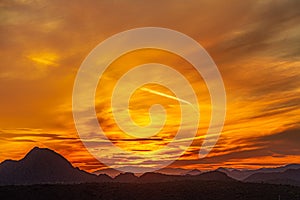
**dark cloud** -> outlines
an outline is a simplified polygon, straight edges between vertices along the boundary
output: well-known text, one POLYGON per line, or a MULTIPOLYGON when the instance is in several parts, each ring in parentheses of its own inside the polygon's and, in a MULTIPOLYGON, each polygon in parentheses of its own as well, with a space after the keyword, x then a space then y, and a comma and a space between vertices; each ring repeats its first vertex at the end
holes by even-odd
MULTIPOLYGON (((241 159, 254 158, 269 156, 276 158, 285 157, 290 155, 294 155, 296 156, 300 155, 300 131, 300 128, 290 129, 280 132, 265 136, 256 137, 250 138, 244 138, 241 140, 237 140, 232 142, 236 146, 232 148, 228 148, 220 147, 223 151, 218 151, 218 147, 211 152, 216 153, 221 153, 214 156, 209 156, 205 158, 201 159, 194 159, 190 160, 184 158, 176 162, 177 165, 207 164, 215 164, 228 162, 233 161, 237 161, 241 159), (253 148, 249 150, 246 148, 253 148)), ((252 165, 259 165, 259 163, 252 163, 252 165)), ((198 151, 192 152, 197 153, 198 151)))
POLYGON ((266 136, 257 138, 252 142, 263 142, 265 145, 264 149, 273 153, 284 155, 300 155, 300 145, 299 147, 300 141, 300 129, 290 129, 285 131, 266 136))
POLYGON ((275 1, 263 3, 255 3, 255 8, 250 10, 242 14, 247 16, 244 24, 230 31, 236 32, 236 34, 232 35, 214 47, 215 50, 222 52, 222 57, 232 62, 232 60, 239 60, 243 57, 255 57, 259 55, 266 55, 266 54, 278 56, 283 52, 282 48, 292 50, 298 46, 293 43, 288 43, 289 36, 287 31, 290 29, 298 26, 300 21, 300 12, 299 10, 300 2, 296 0, 290 1, 275 1))
POLYGON ((298 110, 300 105, 300 99, 296 97, 297 98, 292 98, 284 101, 284 100, 275 103, 271 103, 259 111, 259 114, 253 116, 247 119, 248 120, 262 118, 266 117, 279 116, 285 113, 289 113, 287 112, 298 110))

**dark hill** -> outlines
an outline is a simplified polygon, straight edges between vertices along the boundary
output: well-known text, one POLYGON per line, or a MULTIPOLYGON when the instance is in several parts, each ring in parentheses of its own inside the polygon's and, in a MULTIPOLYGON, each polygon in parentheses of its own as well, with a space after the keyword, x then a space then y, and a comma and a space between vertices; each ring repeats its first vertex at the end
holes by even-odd
POLYGON ((18 161, 8 160, 5 161, 0 164, 0 185, 44 184, 49 183, 65 183, 63 184, 72 183, 106 182, 135 183, 139 182, 140 183, 167 182, 171 181, 202 180, 225 181, 232 181, 233 179, 229 177, 224 173, 215 171, 196 175, 168 175, 157 173, 146 173, 140 177, 135 176, 133 173, 126 172, 120 174, 113 179, 108 176, 109 175, 102 174, 98 176, 97 175, 88 173, 72 166, 71 163, 62 156, 52 150, 45 148, 41 148, 35 147, 22 159, 18 161))
MULTIPOLYGON (((59 154, 50 149, 34 147, 23 159, 18 161, 8 160, 0 163, 0 185, 22 185, 45 184, 52 184, 61 183, 65 184, 80 183, 89 183, 93 182, 97 183, 102 182, 129 183, 149 183, 172 182, 204 181, 231 182, 235 182, 237 181, 226 174, 230 173, 240 173, 240 170, 222 169, 203 173, 196 175, 168 175, 155 172, 146 173, 138 177, 132 173, 122 173, 113 179, 104 174, 99 175, 91 174, 73 167, 69 161, 59 154)), ((258 183, 262 182, 267 183, 274 183, 296 185, 300 185, 300 169, 296 169, 300 166, 295 164, 282 167, 269 169, 261 169, 254 171, 256 172, 244 180, 247 182, 253 182, 258 183)), ((194 171, 197 173, 201 171, 194 171)))
POLYGON ((259 173, 268 173, 283 172, 289 169, 300 169, 300 164, 288 164, 288 165, 272 168, 263 168, 252 170, 247 170, 231 169, 223 168, 221 167, 216 170, 219 171, 226 173, 228 176, 241 181, 254 174, 259 173))
POLYGON ((208 172, 197 175, 168 175, 157 173, 146 173, 139 177, 138 181, 144 183, 163 182, 183 181, 215 181, 228 182, 235 181, 235 180, 229 177, 224 173, 216 171, 210 171, 212 172, 208 172))
POLYGON ((178 175, 169 175, 153 172, 148 172, 139 177, 139 181, 142 182, 146 183, 163 182, 167 182, 172 181, 181 180, 188 177, 186 177, 178 175))
POLYGON ((186 173, 186 175, 194 175, 192 176, 197 175, 198 175, 202 173, 201 171, 197 169, 194 169, 186 173))
POLYGON ((99 178, 95 175, 90 174, 77 168, 74 168, 69 161, 59 154, 49 149, 35 147, 22 159, 18 161, 7 160, 0 164, 0 185, 15 184, 31 184, 54 183, 72 183, 93 182, 106 181, 110 178, 107 176, 99 178))
POLYGON ((118 175, 114 178, 114 181, 117 182, 128 183, 137 182, 138 178, 138 177, 133 174, 133 173, 125 172, 127 173, 122 173, 118 175))
POLYGON ((245 182, 264 183, 283 184, 287 184, 300 186, 300 169, 289 169, 283 172, 261 173, 263 172, 253 174, 244 180, 245 182))
POLYGON ((223 172, 215 171, 209 171, 211 172, 206 172, 199 175, 191 176, 190 178, 193 180, 210 181, 224 181, 222 182, 231 181, 236 181, 236 180, 230 177, 224 173, 223 172))

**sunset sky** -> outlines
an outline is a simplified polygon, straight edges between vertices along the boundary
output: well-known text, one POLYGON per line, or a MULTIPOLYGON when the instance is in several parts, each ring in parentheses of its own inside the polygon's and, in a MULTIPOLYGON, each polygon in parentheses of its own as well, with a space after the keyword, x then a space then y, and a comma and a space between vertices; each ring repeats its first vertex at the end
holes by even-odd
MULTIPOLYGON (((193 38, 203 46, 214 60, 222 76, 227 94, 227 114, 224 128, 218 142, 208 156, 202 159, 198 159, 198 153, 208 126, 211 110, 209 95, 204 82, 196 75, 188 62, 175 54, 159 50, 149 49, 130 52, 115 61, 100 80, 96 98, 96 110, 99 122, 108 137, 113 143, 126 151, 132 151, 136 153, 152 151, 162 147, 171 141, 178 128, 180 116, 179 102, 140 88, 134 93, 130 102, 131 116, 137 124, 144 126, 149 123, 148 108, 158 101, 166 107, 167 115, 166 124, 160 133, 148 140, 135 139, 123 133, 115 124, 109 103, 112 89, 121 75, 131 68, 144 63, 155 62, 171 66, 184 74, 196 90, 201 114, 198 132, 192 144, 181 157, 169 167, 212 169, 220 167, 251 168, 268 167, 300 162, 300 9, 300 0, 283 0, 247 1, 233 0, 225 1, 193 0, 140 1, 114 0, 88 1, 2 0, 0 4, 0 50, 1 54, 0 77, 0 163, 6 159, 20 159, 35 146, 50 148, 63 155, 75 166, 88 171, 93 171, 105 167, 88 152, 80 140, 74 124, 72 112, 72 96, 74 80, 81 64, 92 49, 105 39, 122 31, 140 27, 162 27, 179 31, 193 38)), ((171 91, 159 85, 148 85, 146 89, 172 95, 171 91)))

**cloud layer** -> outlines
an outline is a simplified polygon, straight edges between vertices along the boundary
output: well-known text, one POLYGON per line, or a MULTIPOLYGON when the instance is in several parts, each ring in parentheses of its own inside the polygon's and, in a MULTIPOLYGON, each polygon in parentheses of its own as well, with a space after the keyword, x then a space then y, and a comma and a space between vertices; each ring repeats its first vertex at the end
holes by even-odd
MULTIPOLYGON (((226 1, 162 1, 135 2, 129 1, 71 1, 17 0, 11 1, 5 0, 0 2, 0 50, 2 57, 0 67, 0 129, 0 161, 9 158, 18 159, 31 148, 37 145, 49 147, 63 154, 77 166, 92 171, 103 166, 88 153, 80 141, 74 126, 71 107, 73 83, 80 64, 92 49, 102 41, 113 34, 136 27, 155 26, 168 28, 183 32, 198 41, 210 54, 219 68, 226 86, 228 102, 226 124, 219 142, 207 158, 198 161, 197 154, 209 122, 210 111, 209 98, 206 88, 185 61, 171 54, 149 50, 143 53, 136 52, 119 59, 113 64, 121 69, 108 71, 104 80, 110 83, 104 88, 98 88, 97 113, 99 121, 115 144, 122 148, 137 152, 148 151, 165 145, 172 139, 178 126, 178 103, 164 99, 160 99, 172 114, 165 131, 156 137, 146 140, 134 139, 122 134, 111 117, 111 112, 106 103, 109 99, 107 95, 116 78, 128 67, 153 60, 171 65, 183 72, 198 90, 201 114, 201 121, 198 134, 192 145, 174 166, 188 168, 200 167, 205 168, 224 166, 251 167, 279 165, 299 160, 299 148, 297 142, 300 135, 299 126, 300 103, 299 99, 300 87, 300 75, 299 71, 300 59, 300 20, 299 1, 293 0, 255 2, 234 0, 226 1)), ((155 96, 135 94, 134 105, 138 108, 144 104, 150 105, 155 96)), ((136 122, 143 124, 147 118, 147 110, 135 109, 134 113, 144 119, 136 122)))

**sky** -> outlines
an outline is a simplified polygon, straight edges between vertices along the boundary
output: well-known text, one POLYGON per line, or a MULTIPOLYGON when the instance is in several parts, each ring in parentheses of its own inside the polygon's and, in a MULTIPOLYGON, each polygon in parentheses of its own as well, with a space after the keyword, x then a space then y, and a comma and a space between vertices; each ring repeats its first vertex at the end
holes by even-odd
MULTIPOLYGON (((149 124, 149 107, 158 101, 166 108, 167 114, 166 124, 158 134, 148 139, 136 139, 123 133, 116 124, 109 105, 112 89, 121 75, 134 66, 154 61, 173 67, 185 75, 196 91, 201 114, 198 132, 191 145, 179 159, 169 167, 192 169, 214 169, 220 167, 251 168, 270 167, 293 163, 300 163, 300 69, 300 2, 296 0, 287 0, 243 1, 235 0, 223 1, 193 0, 140 1, 129 0, 91 1, 0 0, 0 50, 1 54, 0 77, 0 163, 6 159, 20 159, 35 146, 50 148, 63 155, 75 166, 88 171, 93 171, 106 167, 90 154, 81 141, 75 127, 72 112, 72 96, 74 81, 82 62, 93 48, 109 37, 120 32, 139 27, 162 27, 179 31, 191 37, 203 46, 216 63, 224 81, 227 99, 227 113, 224 128, 218 141, 211 152, 203 159, 198 159, 198 153, 209 123, 211 108, 208 91, 201 77, 197 77, 189 63, 180 57, 169 52, 152 49, 130 52, 114 61, 99 82, 96 94, 96 110, 99 123, 109 139, 124 151, 145 153, 161 148, 173 139, 179 124, 179 102, 158 94, 174 95, 169 89, 159 85, 148 85, 135 91, 130 100, 131 115, 136 124, 143 126, 149 124)), ((163 155, 154 159, 170 159, 163 155)))

